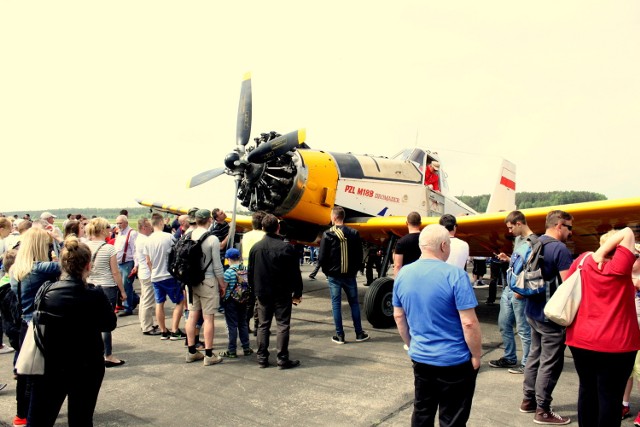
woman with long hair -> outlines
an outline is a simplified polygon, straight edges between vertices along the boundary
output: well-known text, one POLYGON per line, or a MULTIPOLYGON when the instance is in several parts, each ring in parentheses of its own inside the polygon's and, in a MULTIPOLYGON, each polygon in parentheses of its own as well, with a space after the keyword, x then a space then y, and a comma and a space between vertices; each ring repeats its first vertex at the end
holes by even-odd
MULTIPOLYGON (((19 342, 21 347, 29 323, 33 316, 35 296, 42 285, 47 281, 56 281, 60 273, 59 263, 50 261, 50 251, 51 235, 41 228, 30 228, 22 235, 20 247, 17 253, 15 261, 9 272, 11 288, 17 297, 21 312, 22 321, 19 342)), ((30 377, 23 375, 18 375, 16 388, 17 414, 14 420, 14 425, 25 425, 29 409, 31 381, 30 377)), ((16 357, 19 352, 17 348, 16 357)))
POLYGON ((566 331, 566 342, 572 353, 576 370, 580 379, 578 399, 578 421, 581 426, 597 426, 606 427, 619 426, 621 422, 620 406, 627 381, 632 371, 637 350, 640 349, 640 335, 634 299, 635 291, 632 279, 632 269, 636 258, 634 233, 629 227, 618 231, 605 235, 598 250, 592 254, 583 254, 576 259, 569 270, 569 274, 573 273, 584 258, 581 275, 582 299, 575 319, 566 331))
MULTIPOLYGON (((124 300, 126 296, 118 267, 116 257, 116 251, 113 245, 106 244, 105 239, 110 235, 109 224, 105 218, 98 217, 91 220, 85 229, 89 239, 87 244, 91 251, 92 255, 92 267, 87 282, 101 288, 112 306, 112 311, 115 307, 119 292, 124 300)), ((114 357, 112 353, 112 337, 110 331, 104 331, 102 335, 104 343, 104 363, 106 368, 123 365, 125 361, 114 357)))
POLYGON ((59 281, 51 285, 41 297, 37 316, 39 325, 45 325, 43 343, 45 359, 45 375, 33 377, 31 400, 28 418, 29 425, 40 426, 53 426, 66 396, 68 399, 68 425, 73 426, 93 426, 93 415, 105 370, 103 355, 104 348, 101 333, 112 331, 116 325, 116 317, 109 301, 101 289, 87 284, 86 280, 91 271, 91 250, 75 236, 70 236, 65 240, 60 259, 62 274, 59 281), (83 338, 83 351, 77 351, 78 336, 83 338))

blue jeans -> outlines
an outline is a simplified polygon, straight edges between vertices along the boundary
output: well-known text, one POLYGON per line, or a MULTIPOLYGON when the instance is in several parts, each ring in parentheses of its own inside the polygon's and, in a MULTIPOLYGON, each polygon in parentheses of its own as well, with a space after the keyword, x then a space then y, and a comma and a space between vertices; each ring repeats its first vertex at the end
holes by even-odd
POLYGON ((127 261, 127 262, 118 264, 118 268, 121 275, 125 292, 127 297, 123 304, 127 313, 132 313, 135 308, 139 302, 139 296, 135 292, 133 288, 134 277, 129 278, 129 275, 134 266, 134 261, 127 261))
POLYGON ((514 293, 509 286, 505 286, 502 292, 500 303, 500 308, 498 322, 505 349, 504 358, 510 361, 517 362, 516 346, 514 332, 514 327, 517 327, 517 331, 521 341, 523 354, 521 364, 525 366, 529 352, 531 341, 531 329, 525 315, 526 299, 518 299, 513 296, 514 293))
POLYGON ((356 335, 362 332, 361 317, 358 300, 357 283, 355 278, 335 277, 327 277, 332 303, 333 316, 337 335, 344 336, 341 307, 341 291, 344 289, 351 310, 351 314, 356 335))
POLYGON ((250 346, 248 331, 248 324, 246 321, 247 304, 240 304, 231 298, 230 298, 222 303, 225 309, 225 319, 227 324, 229 341, 228 346, 228 352, 236 352, 237 346, 238 333, 239 335, 242 347, 246 348, 250 346))
MULTIPOLYGON (((119 291, 117 286, 96 286, 97 288, 101 288, 103 292, 106 296, 112 307, 112 309, 115 308, 119 291)), ((111 332, 102 332, 102 336, 104 344, 104 352, 105 356, 110 356, 112 353, 112 337, 111 332)))

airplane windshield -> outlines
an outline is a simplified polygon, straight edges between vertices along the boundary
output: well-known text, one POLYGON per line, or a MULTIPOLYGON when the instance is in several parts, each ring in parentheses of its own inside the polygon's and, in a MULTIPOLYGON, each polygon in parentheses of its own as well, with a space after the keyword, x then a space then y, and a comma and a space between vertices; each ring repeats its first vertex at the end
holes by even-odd
POLYGON ((393 156, 392 159, 407 161, 407 160, 416 163, 420 166, 422 166, 425 158, 425 151, 421 149, 417 148, 409 148, 401 151, 393 156))

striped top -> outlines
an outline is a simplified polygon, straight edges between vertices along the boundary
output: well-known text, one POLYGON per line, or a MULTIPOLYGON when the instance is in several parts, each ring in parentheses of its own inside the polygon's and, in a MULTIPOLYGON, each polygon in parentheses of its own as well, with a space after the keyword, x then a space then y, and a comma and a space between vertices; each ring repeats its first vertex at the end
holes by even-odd
POLYGON ((110 263, 111 257, 116 255, 116 251, 113 245, 105 244, 101 241, 95 241, 91 240, 86 243, 92 251, 92 259, 97 251, 90 275, 89 276, 86 282, 106 287, 112 287, 116 286, 111 270, 110 263))

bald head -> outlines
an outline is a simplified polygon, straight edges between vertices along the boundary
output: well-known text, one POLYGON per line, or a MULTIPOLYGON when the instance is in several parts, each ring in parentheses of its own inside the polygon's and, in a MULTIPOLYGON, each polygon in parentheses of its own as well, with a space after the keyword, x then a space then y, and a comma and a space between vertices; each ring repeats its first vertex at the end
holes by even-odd
POLYGON ((421 231, 419 238, 419 244, 423 258, 432 259, 438 259, 445 262, 448 258, 450 253, 450 235, 448 230, 444 226, 437 224, 430 224, 421 231))

